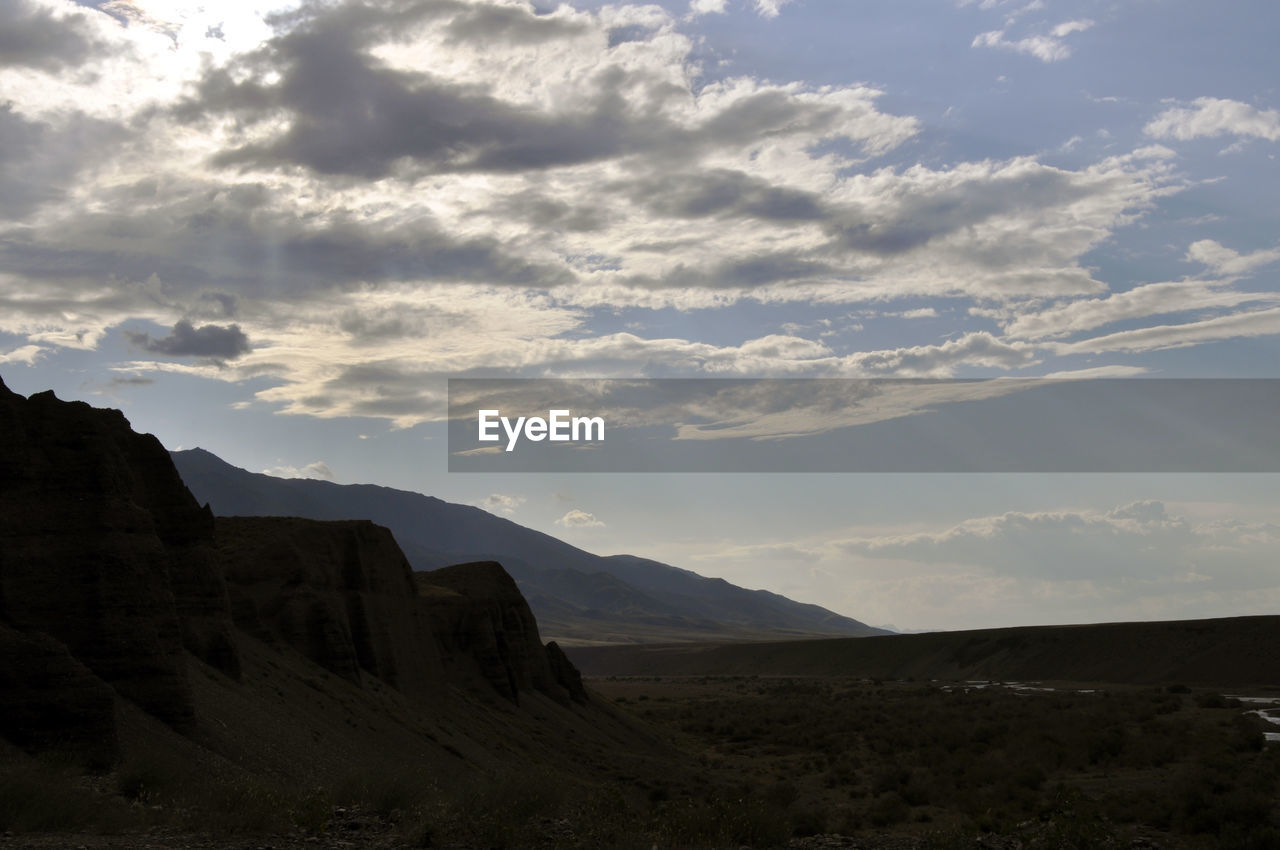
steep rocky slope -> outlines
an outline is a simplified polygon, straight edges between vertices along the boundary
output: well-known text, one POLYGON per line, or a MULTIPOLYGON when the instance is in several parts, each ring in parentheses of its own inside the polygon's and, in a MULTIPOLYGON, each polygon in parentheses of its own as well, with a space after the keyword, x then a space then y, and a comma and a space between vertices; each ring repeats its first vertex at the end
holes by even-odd
POLYGON ((328 522, 278 517, 218 518, 195 501, 156 438, 134 433, 121 413, 58 400, 49 392, 23 399, 0 384, 0 735, 25 749, 69 748, 98 763, 109 763, 138 740, 186 740, 214 759, 283 774, 331 770, 334 751, 350 754, 344 765, 379 750, 390 760, 412 751, 426 761, 463 759, 471 768, 530 747, 529 737, 584 733, 594 724, 620 735, 610 712, 589 702, 576 671, 556 646, 543 647, 533 615, 510 576, 497 563, 462 565, 415 576, 390 531, 367 521, 328 522), (318 742, 361 741, 360 747, 304 753, 318 742))
POLYGON ((25 400, 0 383, 0 618, 16 631, 53 638, 97 677, 157 717, 179 727, 189 727, 194 718, 183 648, 234 677, 239 663, 231 636, 226 589, 213 557, 214 516, 195 502, 155 437, 135 434, 119 411, 96 410, 83 403, 64 403, 46 391, 25 400))

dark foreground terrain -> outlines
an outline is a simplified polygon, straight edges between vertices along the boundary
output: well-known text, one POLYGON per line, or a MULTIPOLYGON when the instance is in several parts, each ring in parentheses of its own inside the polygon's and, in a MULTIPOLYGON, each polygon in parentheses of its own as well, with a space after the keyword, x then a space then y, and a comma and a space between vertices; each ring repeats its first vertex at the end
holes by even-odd
MULTIPOLYGON (((643 723, 670 744, 661 758, 640 758, 620 747, 575 770, 554 759, 534 757, 491 775, 468 779, 438 766, 406 764, 390 773, 353 772, 337 781, 298 787, 264 779, 214 780, 168 758, 132 760, 107 773, 86 773, 46 760, 11 760, 0 783, 0 823, 23 832, 0 839, 0 847, 174 848, 439 847, 478 848, 963 848, 1271 848, 1280 846, 1280 745, 1265 744, 1255 703, 1178 685, 1159 688, 1052 689, 1040 684, 917 683, 830 679, 737 677, 668 679, 653 677, 591 681, 592 697, 643 723)), ((1280 689, 1260 696, 1280 701, 1280 689)))
MULTIPOLYGON (((1155 688, 1054 688, 1038 683, 914 683, 822 678, 747 677, 613 678, 590 682, 597 691, 663 729, 731 794, 691 804, 677 785, 659 785, 650 795, 673 816, 723 845, 903 847, 1221 847, 1268 848, 1280 846, 1280 745, 1264 743, 1264 729, 1276 729, 1255 713, 1260 703, 1178 685, 1155 688)), ((1258 696, 1280 707, 1280 688, 1258 696)))

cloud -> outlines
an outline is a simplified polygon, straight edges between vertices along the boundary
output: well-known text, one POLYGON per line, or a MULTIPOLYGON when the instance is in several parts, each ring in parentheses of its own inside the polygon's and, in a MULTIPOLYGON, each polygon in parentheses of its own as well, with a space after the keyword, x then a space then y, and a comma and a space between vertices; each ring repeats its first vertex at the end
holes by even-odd
POLYGON ((1132 353, 1184 347, 1218 341, 1280 334, 1280 307, 1257 310, 1249 310, 1199 321, 1180 324, 1152 326, 1090 338, 1071 343, 1055 343, 1051 348, 1060 355, 1122 351, 1132 353))
MULTIPOLYGON (((1006 335, 1017 338, 1038 339, 1064 336, 1128 319, 1140 319, 1163 314, 1204 311, 1248 304, 1276 303, 1280 297, 1272 291, 1242 291, 1231 288, 1232 279, 1248 275, 1261 267, 1280 260, 1280 249, 1262 249, 1243 255, 1213 240, 1205 239, 1190 244, 1184 260, 1207 266, 1210 272, 1223 278, 1216 280, 1189 280, 1143 284, 1100 298, 1072 300, 1040 310, 1007 310, 994 316, 1000 320, 1006 335)), ((1166 330, 1158 333, 1115 338, 1111 342, 1164 337, 1173 332, 1166 330)), ((1231 326, 1231 321, 1208 328, 1231 326)))
MULTIPOLYGON (((386 39, 391 20, 408 28, 444 14, 438 7, 413 7, 403 16, 379 7, 349 4, 279 19, 283 32, 263 51, 246 56, 237 68, 213 68, 173 114, 182 121, 211 123, 232 115, 243 141, 217 152, 213 162, 234 167, 284 168, 298 163, 320 174, 373 178, 455 172, 515 173, 569 167, 635 155, 683 161, 724 145, 748 142, 768 134, 843 134, 840 97, 762 86, 744 98, 720 98, 718 85, 689 105, 688 84, 655 86, 654 71, 668 77, 673 68, 637 68, 617 51, 637 41, 648 48, 675 23, 657 11, 648 15, 634 6, 604 11, 598 19, 584 13, 537 15, 532 7, 476 5, 454 14, 442 33, 441 52, 475 62, 476 40, 449 35, 460 25, 490 34, 540 30, 538 41, 558 41, 577 76, 572 89, 559 85, 554 104, 530 102, 531 91, 463 78, 450 79, 432 68, 393 64, 369 51, 371 44, 386 39), (637 86, 645 88, 643 102, 635 98, 637 86)), ((516 53, 526 39, 520 38, 502 45, 516 53)), ((776 14, 777 0, 768 0, 760 11, 776 14)), ((872 150, 892 141, 867 140, 872 150)))
POLYGON ((1035 347, 1025 343, 1004 341, 985 331, 977 331, 941 344, 906 347, 851 355, 847 361, 850 370, 869 375, 908 377, 947 377, 960 365, 977 366, 1006 370, 1029 365, 1035 362, 1035 347))
POLYGON ((25 69, 43 83, 8 86, 15 103, 0 112, 0 191, 7 195, 0 222, 0 330, 36 347, 94 349, 116 329, 146 322, 174 329, 167 336, 131 333, 139 360, 118 366, 144 374, 171 372, 229 382, 255 381, 254 406, 294 415, 376 417, 404 428, 440 415, 445 376, 509 374, 696 376, 947 376, 964 369, 1003 371, 1034 365, 1047 351, 977 321, 940 340, 932 323, 873 345, 849 323, 814 333, 706 332, 711 323, 651 324, 672 308, 723 318, 734 305, 778 313, 793 305, 884 304, 883 314, 924 315, 921 299, 948 298, 1027 311, 1109 292, 1087 256, 1179 186, 1170 159, 1142 150, 1066 170, 1032 158, 922 163, 920 118, 888 112, 877 87, 691 75, 701 50, 674 15, 656 6, 559 7, 543 15, 524 2, 326 2, 263 18, 236 11, 120 11, 129 25, 94 10, 81 12, 110 54, 90 75, 25 69))
POLYGON ((117 123, 95 119, 75 113, 56 115, 40 118, 19 113, 14 103, 0 101, 0 193, 6 201, 0 207, 0 222, 20 221, 45 205, 63 199, 95 165, 92 152, 95 144, 118 144, 128 137, 128 131, 117 123))
POLYGON ((491 513, 507 515, 512 515, 518 507, 526 501, 525 496, 495 493, 471 503, 476 506, 491 513))
POLYGON ((252 348, 247 337, 237 324, 226 326, 204 325, 197 328, 185 320, 179 320, 168 337, 153 339, 148 333, 125 331, 126 335, 131 344, 147 351, 176 357, 193 356, 217 359, 232 360, 250 352, 252 348))
POLYGON ((37 345, 25 345, 4 353, 0 353, 0 364, 22 363, 28 366, 34 365, 38 359, 47 353, 47 349, 37 345))
POLYGON ((1215 505, 1204 517, 1162 501, 1145 499, 1115 506, 1008 512, 894 532, 865 529, 856 535, 822 532, 795 539, 702 544, 685 558, 707 562, 736 582, 767 581, 785 562, 804 594, 838 610, 884 611, 901 623, 898 612, 908 612, 916 626, 938 628, 980 628, 989 625, 1167 619, 1266 613, 1280 597, 1280 577, 1275 568, 1280 549, 1280 525, 1268 520, 1240 520, 1231 515, 1241 506, 1215 505))
POLYGON ((1183 281, 1146 284, 1101 298, 1076 300, 1039 311, 1025 312, 1002 324, 1006 335, 1013 338, 1038 339, 1063 336, 1089 330, 1126 319, 1139 319, 1164 314, 1199 311, 1236 306, 1252 302, 1280 302, 1280 295, 1270 292, 1242 292, 1231 289, 1222 281, 1183 281))
POLYGON ((1225 247, 1214 240, 1205 239, 1194 242, 1189 246, 1186 256, 1187 261, 1202 263, 1210 268, 1216 274, 1227 276, 1245 275, 1256 269, 1280 260, 1280 249, 1261 249, 1246 255, 1242 255, 1231 249, 1225 247))
POLYGON ((1055 26, 1050 35, 1037 34, 1015 39, 1008 38, 1007 29, 988 31, 980 34, 973 39, 970 47, 1000 49, 1028 55, 1047 63, 1062 61, 1073 55, 1070 47, 1062 39, 1073 33, 1087 30, 1093 25, 1093 21, 1081 20, 1068 22, 1055 26))
POLYGON ((106 388, 108 391, 123 387, 149 386, 154 384, 155 380, 151 378, 139 376, 113 376, 108 382, 106 388))
POLYGON ((710 218, 751 218, 766 221, 785 222, 818 221, 830 214, 823 208, 823 202, 817 193, 783 187, 740 171, 724 169, 704 169, 696 172, 677 173, 634 182, 627 189, 632 201, 653 213, 668 218, 687 219, 710 218))
POLYGON ((0 7, 0 66, 25 66, 46 71, 56 71, 68 66, 77 66, 105 47, 97 38, 84 12, 64 12, 57 14, 44 4, 22 0, 6 0, 0 7))
POLYGON ((320 460, 299 468, 285 465, 262 470, 263 474, 275 477, 291 479, 295 478, 332 481, 336 478, 329 466, 320 460))
POLYGON ((727 0, 690 0, 689 9, 690 16, 696 16, 708 14, 723 14, 726 10, 727 0))
POLYGON ((836 546, 846 553, 881 559, 897 559, 927 563, 967 564, 1008 575, 1050 577, 1057 580, 1121 578, 1125 576, 1164 575, 1192 565, 1195 556, 1188 553, 1204 545, 1203 536, 1184 518, 1169 515, 1159 501, 1139 501, 1104 512, 1051 511, 1031 513, 1014 512, 968 520, 945 530, 882 537, 846 539, 836 546))
POLYGON ((768 18, 774 18, 779 15, 782 7, 792 0, 754 0, 755 7, 759 15, 768 18))
POLYGON ((599 520, 592 514, 576 509, 569 511, 559 519, 555 521, 555 524, 567 528, 605 527, 605 523, 599 520))
POLYGON ((1095 25, 1094 21, 1090 19, 1080 19, 1062 23, 1055 26, 1051 31, 1054 38, 1063 38, 1074 33, 1087 31, 1095 25))
POLYGON ((937 318, 939 314, 936 308, 932 307, 922 307, 904 310, 882 313, 883 316, 888 317, 908 319, 933 318, 937 318))
POLYGON ((694 560, 730 563, 749 560, 762 560, 772 562, 813 563, 822 559, 824 553, 820 547, 802 545, 790 542, 778 542, 729 546, 710 552, 700 553, 693 556, 694 560))
POLYGON ((1228 135, 1232 135, 1276 141, 1280 139, 1280 112, 1274 109, 1264 110, 1235 100, 1207 97, 1194 99, 1190 107, 1173 107, 1163 112, 1144 127, 1145 133, 1156 138, 1169 138, 1181 140, 1228 135))

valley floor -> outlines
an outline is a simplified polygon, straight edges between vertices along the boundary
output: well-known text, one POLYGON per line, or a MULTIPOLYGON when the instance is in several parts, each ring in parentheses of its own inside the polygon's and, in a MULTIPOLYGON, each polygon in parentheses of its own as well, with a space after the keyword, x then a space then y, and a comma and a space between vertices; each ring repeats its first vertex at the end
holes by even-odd
POLYGON ((1181 686, 1133 687, 1025 682, 883 682, 861 679, 740 677, 609 677, 590 681, 597 692, 665 731, 708 772, 720 795, 690 802, 691 789, 659 784, 649 794, 672 822, 686 821, 683 838, 717 838, 722 846, 782 846, 806 836, 824 836, 815 846, 1016 847, 1280 847, 1280 746, 1263 738, 1275 726, 1257 713, 1258 702, 1181 686))
MULTIPOLYGON (((558 768, 493 774, 488 780, 442 792, 403 778, 291 797, 256 791, 185 802, 159 788, 150 791, 120 772, 86 780, 100 808, 72 834, 59 830, 57 810, 45 824, 0 836, 0 850, 155 848, 233 850, 359 847, 540 848, 855 848, 895 850, 1064 847, 1267 848, 1280 846, 1280 745, 1264 743, 1268 725, 1251 704, 1221 693, 1178 686, 1132 687, 970 682, 880 682, 856 679, 752 677, 604 678, 589 682, 595 700, 671 742, 670 760, 605 755, 573 776, 558 768)), ((0 821, 13 827, 17 775, 0 779, 0 821)), ((54 767, 45 767, 27 787, 54 789, 54 767)), ((57 808, 52 792, 42 804, 57 808)))

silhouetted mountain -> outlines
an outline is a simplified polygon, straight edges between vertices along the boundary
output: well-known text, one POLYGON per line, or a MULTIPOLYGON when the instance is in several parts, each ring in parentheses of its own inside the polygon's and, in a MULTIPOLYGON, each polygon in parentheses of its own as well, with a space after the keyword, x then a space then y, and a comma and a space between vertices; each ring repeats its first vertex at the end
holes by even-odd
POLYGON ((220 765, 219 770, 259 772, 302 781, 347 770, 384 770, 406 761, 449 772, 489 770, 518 751, 574 770, 584 751, 569 755, 563 740, 649 744, 588 697, 576 670, 556 645, 543 646, 537 623, 514 581, 497 562, 468 563, 415 574, 389 531, 365 520, 331 522, 279 517, 216 517, 193 498, 158 439, 135 433, 121 413, 57 399, 50 391, 23 398, 0 384, 0 739, 31 751, 58 749, 103 765, 147 751, 220 765))
POLYGON ((677 640, 761 639, 826 635, 859 636, 886 633, 812 604, 800 603, 763 590, 750 590, 651 560, 625 555, 606 557, 591 554, 555 538, 471 506, 450 503, 421 494, 373 485, 343 485, 307 479, 282 479, 238 469, 202 449, 174 452, 172 458, 192 492, 218 515, 289 515, 320 519, 368 519, 390 528, 415 569, 431 569, 463 561, 497 560, 516 580, 545 634, 567 644, 650 642, 677 640))

